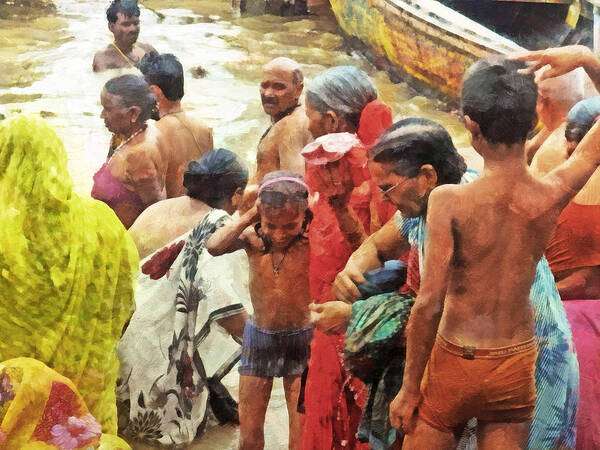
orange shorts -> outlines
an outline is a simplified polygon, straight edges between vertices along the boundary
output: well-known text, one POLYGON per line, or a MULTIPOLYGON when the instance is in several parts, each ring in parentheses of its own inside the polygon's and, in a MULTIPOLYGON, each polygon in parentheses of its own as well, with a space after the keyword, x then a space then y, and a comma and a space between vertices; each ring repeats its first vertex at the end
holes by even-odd
POLYGON ((482 421, 491 422, 525 422, 533 418, 536 397, 534 373, 537 354, 537 346, 534 339, 512 346, 490 349, 476 349, 472 347, 461 347, 447 341, 438 334, 421 385, 422 400, 419 409, 419 417, 434 428, 447 432, 454 432, 465 425, 470 418, 475 417, 482 421))

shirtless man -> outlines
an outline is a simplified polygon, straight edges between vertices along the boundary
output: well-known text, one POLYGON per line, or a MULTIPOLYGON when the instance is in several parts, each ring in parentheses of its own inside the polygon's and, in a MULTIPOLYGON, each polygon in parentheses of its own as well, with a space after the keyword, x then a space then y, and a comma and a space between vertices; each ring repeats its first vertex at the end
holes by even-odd
POLYGON ((113 0, 106 12, 108 23, 108 27, 114 38, 114 42, 110 44, 103 50, 97 52, 94 57, 93 64, 93 72, 100 72, 111 69, 120 68, 137 67, 143 56, 148 53, 157 51, 151 45, 138 42, 136 42, 140 31, 140 24, 139 20, 140 12, 137 2, 130 0, 113 0))
POLYGON ((272 123, 259 142, 257 154, 257 171, 255 181, 261 181, 266 173, 277 170, 289 170, 297 173, 304 174, 304 160, 300 153, 304 146, 314 139, 308 129, 308 121, 304 109, 299 102, 303 87, 303 76, 299 64, 288 58, 279 57, 273 60, 264 67, 263 76, 260 87, 260 94, 264 110, 271 118, 272 123))
POLYGON ((197 118, 195 114, 181 110, 181 100, 184 94, 184 78, 183 67, 177 58, 171 54, 160 54, 152 53, 144 56, 140 64, 140 70, 157 99, 160 120, 155 124, 165 138, 165 144, 161 147, 164 152, 163 159, 167 163, 166 182, 167 199, 185 195, 186 191, 183 185, 183 174, 189 162, 199 159, 205 153, 211 150, 213 146, 213 139, 212 130, 197 118))
POLYGON ((455 432, 472 416, 479 419, 478 440, 480 448, 525 448, 536 399, 534 375, 537 351, 534 336, 534 318, 529 297, 538 264, 562 210, 600 164, 600 125, 595 126, 567 162, 539 180, 529 172, 524 157, 524 145, 527 134, 535 124, 536 87, 532 76, 516 73, 523 66, 497 56, 474 63, 465 76, 462 92, 462 108, 473 146, 485 159, 484 177, 467 184, 442 186, 431 192, 427 214, 428 241, 425 250, 423 275, 419 292, 407 326, 407 359, 402 388, 390 407, 391 423, 407 432, 403 448, 455 448, 455 432))
POLYGON ((532 161, 534 156, 537 152, 548 141, 554 141, 564 135, 564 128, 569 110, 578 102, 584 98, 584 79, 585 75, 582 69, 580 69, 558 77, 543 80, 538 82, 538 95, 536 111, 543 127, 533 138, 526 143, 526 153, 528 164, 532 161))
POLYGON ((305 234, 310 215, 308 208, 308 188, 300 175, 285 170, 268 173, 260 184, 256 206, 243 215, 216 231, 206 244, 207 249, 214 257, 244 248, 249 258, 251 299, 254 310, 252 318, 247 322, 244 332, 240 373, 239 403, 240 421, 240 450, 256 450, 264 448, 264 420, 271 393, 273 377, 282 377, 289 416, 289 449, 299 449, 303 417, 297 411, 301 374, 307 366, 312 330, 309 324, 308 306, 310 299, 308 276, 309 246, 305 234))

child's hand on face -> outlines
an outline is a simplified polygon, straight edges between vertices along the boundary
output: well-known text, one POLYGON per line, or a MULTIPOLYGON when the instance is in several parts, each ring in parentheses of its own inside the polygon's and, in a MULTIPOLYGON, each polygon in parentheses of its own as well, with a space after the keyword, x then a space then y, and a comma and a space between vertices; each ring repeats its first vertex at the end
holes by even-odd
POLYGON ((254 224, 260 221, 260 215, 258 209, 260 203, 259 199, 257 199, 253 207, 248 210, 246 214, 247 219, 248 217, 248 223, 250 224, 254 224))
POLYGON ((265 252, 265 245, 263 241, 259 235, 256 232, 253 226, 250 226, 244 230, 243 235, 243 239, 247 242, 249 246, 258 251, 265 252))

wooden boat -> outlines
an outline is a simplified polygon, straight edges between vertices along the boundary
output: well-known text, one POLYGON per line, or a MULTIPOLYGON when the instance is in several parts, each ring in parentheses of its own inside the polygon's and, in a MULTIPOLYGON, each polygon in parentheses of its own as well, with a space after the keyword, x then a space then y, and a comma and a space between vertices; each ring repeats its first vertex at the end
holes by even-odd
POLYGON ((452 98, 458 97, 464 72, 475 61, 490 54, 506 54, 523 50, 520 46, 437 1, 433 0, 330 0, 331 7, 341 27, 346 34, 357 38, 381 56, 385 57, 395 67, 452 98))

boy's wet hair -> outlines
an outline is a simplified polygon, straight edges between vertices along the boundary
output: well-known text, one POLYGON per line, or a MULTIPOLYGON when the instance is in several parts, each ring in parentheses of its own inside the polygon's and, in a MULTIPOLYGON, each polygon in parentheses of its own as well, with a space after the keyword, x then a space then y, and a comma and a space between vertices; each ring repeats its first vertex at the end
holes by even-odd
POLYGON ((134 16, 139 17, 140 13, 139 7, 137 1, 127 0, 113 0, 106 12, 108 22, 112 23, 116 23, 118 19, 117 14, 120 13, 126 17, 130 17, 134 16))
POLYGON ((266 206, 275 209, 281 209, 289 206, 300 209, 308 209, 308 190, 306 187, 305 182, 302 176, 294 172, 288 171, 274 171, 265 175, 259 186, 259 192, 258 196, 261 206, 266 206), (296 179, 300 182, 298 182, 288 180, 272 181, 280 178, 291 178, 296 179))
POLYGON ((396 174, 411 178, 417 176, 421 167, 429 163, 437 171, 438 185, 449 184, 458 184, 467 168, 464 158, 458 153, 446 129, 434 121, 422 118, 408 118, 395 123, 382 134, 378 142, 370 151, 370 155, 375 162, 391 166, 396 174))
POLYGON ((160 54, 152 52, 145 55, 142 59, 140 63, 139 69, 142 73, 146 82, 150 85, 155 85, 159 87, 166 98, 171 101, 176 101, 181 99, 184 94, 184 77, 183 68, 180 62, 174 54, 160 54))
POLYGON ((583 100, 577 103, 569 112, 567 118, 567 122, 565 132, 565 137, 568 142, 574 142, 579 143, 591 128, 600 116, 600 96, 595 96, 583 100))
POLYGON ((492 143, 510 145, 524 142, 533 126, 536 115, 537 87, 532 74, 522 74, 517 71, 526 67, 525 63, 518 61, 512 61, 500 56, 492 56, 474 63, 468 70, 463 79, 461 102, 462 113, 478 124, 485 139, 492 143))

